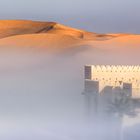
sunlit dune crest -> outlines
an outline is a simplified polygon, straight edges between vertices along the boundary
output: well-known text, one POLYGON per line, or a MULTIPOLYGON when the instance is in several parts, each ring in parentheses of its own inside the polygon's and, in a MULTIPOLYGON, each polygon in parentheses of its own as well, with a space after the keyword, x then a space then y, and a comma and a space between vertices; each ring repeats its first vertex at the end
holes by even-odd
POLYGON ((61 35, 65 35, 72 36, 77 38, 86 39, 90 39, 97 40, 102 38, 103 39, 109 38, 115 36, 113 35, 103 35, 89 32, 82 30, 77 29, 69 27, 53 22, 41 22, 37 21, 19 20, 0 20, 0 38, 3 38, 11 36, 27 34, 36 34, 45 33, 61 35))

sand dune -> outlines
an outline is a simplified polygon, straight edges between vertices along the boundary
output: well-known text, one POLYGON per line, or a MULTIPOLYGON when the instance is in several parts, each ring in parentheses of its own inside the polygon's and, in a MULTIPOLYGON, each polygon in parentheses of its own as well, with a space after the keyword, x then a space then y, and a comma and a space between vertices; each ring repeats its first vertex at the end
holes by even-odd
POLYGON ((112 51, 120 51, 120 49, 123 51, 127 51, 127 50, 131 51, 135 49, 139 51, 140 41, 140 35, 122 34, 99 34, 73 28, 66 26, 53 22, 41 22, 37 21, 19 20, 0 20, 0 46, 1 48, 8 47, 20 47, 24 48, 25 47, 29 47, 34 48, 32 47, 38 48, 42 47, 43 48, 52 49, 56 49, 60 50, 60 48, 63 49, 71 48, 75 47, 86 46, 95 47, 103 50, 112 51))

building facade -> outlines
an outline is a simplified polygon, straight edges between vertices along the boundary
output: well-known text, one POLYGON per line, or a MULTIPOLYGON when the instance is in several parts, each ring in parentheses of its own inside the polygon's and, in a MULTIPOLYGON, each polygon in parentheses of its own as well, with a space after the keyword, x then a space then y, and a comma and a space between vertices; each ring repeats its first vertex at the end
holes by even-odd
POLYGON ((102 93, 102 89, 103 91, 105 87, 110 86, 113 88, 119 87, 125 90, 126 94, 130 94, 127 96, 132 96, 132 98, 140 98, 140 66, 124 66, 116 65, 118 66, 100 65, 102 66, 96 65, 89 65, 85 66, 85 86, 88 80, 88 82, 91 81, 98 82, 99 84, 99 93, 102 93))

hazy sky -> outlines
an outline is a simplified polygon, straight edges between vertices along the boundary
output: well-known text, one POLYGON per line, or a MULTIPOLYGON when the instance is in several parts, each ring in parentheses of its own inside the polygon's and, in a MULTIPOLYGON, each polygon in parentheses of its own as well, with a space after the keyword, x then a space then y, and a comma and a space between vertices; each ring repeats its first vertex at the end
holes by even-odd
POLYGON ((140 0, 0 0, 0 18, 3 19, 27 19, 40 20, 55 21, 71 26, 78 28, 86 29, 86 30, 98 32, 121 32, 136 33, 140 33, 140 27, 139 29, 140 23, 140 0))

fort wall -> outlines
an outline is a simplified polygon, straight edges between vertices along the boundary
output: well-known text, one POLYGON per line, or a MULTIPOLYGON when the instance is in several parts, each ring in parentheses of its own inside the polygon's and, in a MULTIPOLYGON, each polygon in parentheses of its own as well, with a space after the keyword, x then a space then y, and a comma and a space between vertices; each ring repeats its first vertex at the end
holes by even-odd
POLYGON ((99 91, 100 91, 106 86, 118 87, 122 86, 123 83, 128 83, 132 84, 132 96, 135 97, 140 97, 140 66, 133 66, 115 65, 87 65, 89 66, 85 66, 85 78, 86 80, 86 76, 88 80, 99 81, 99 91), (87 69, 89 70, 86 70, 87 69))

